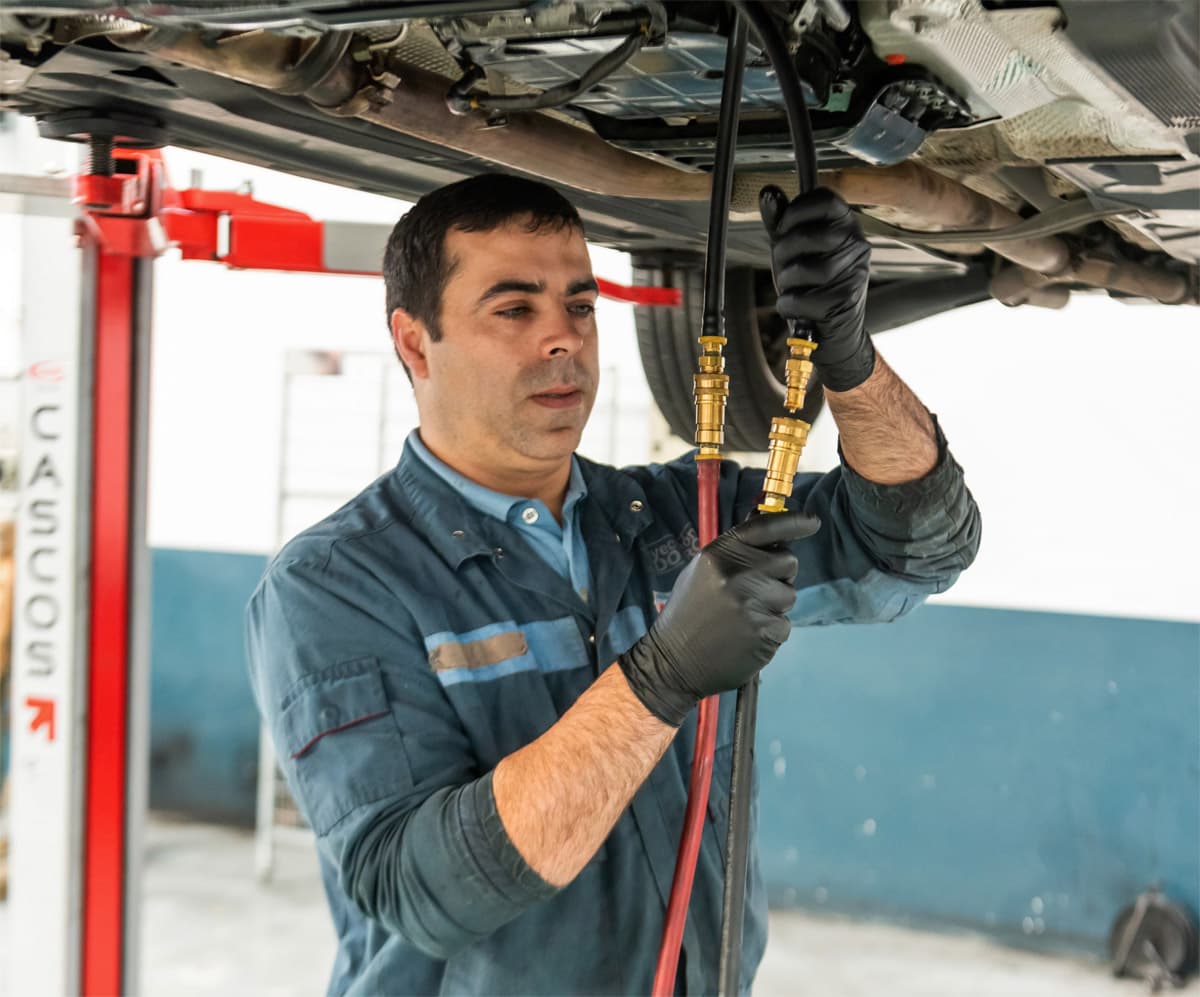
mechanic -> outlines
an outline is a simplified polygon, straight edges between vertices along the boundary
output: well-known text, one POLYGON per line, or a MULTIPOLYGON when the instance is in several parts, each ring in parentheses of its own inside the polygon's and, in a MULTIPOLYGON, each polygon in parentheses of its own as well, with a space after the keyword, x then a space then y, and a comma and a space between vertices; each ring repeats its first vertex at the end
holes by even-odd
MULTIPOLYGON (((724 534, 697 553, 695 460, 617 470, 574 454, 598 389, 597 288, 578 213, 550 186, 496 173, 445 186, 423 197, 395 226, 384 258, 386 305, 394 347, 411 378, 420 420, 395 468, 280 551, 248 605, 247 636, 253 686, 290 788, 313 831, 340 945, 329 990, 334 994, 645 994, 650 988, 683 816, 699 698, 739 688, 769 661, 794 624, 889 621, 948 586, 976 555, 979 513, 934 418, 875 352, 863 326, 870 250, 845 202, 822 189, 787 203, 770 188, 762 199, 782 315, 816 322, 817 363, 840 434, 842 464, 824 475, 798 475, 791 511, 749 521, 764 473, 723 462, 720 493, 724 534)), ((733 694, 722 697, 712 793, 677 981, 678 992, 709 993, 716 986, 733 694)), ((761 870, 752 860, 745 929, 744 984, 748 988, 766 943, 766 902, 761 870)))

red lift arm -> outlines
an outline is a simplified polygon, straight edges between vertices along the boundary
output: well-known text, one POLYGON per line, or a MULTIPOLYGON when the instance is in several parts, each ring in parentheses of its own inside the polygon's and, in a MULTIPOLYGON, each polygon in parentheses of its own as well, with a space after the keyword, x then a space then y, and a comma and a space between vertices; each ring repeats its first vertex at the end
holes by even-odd
MULTIPOLYGON (((321 222, 304 213, 258 201, 248 194, 197 189, 175 190, 167 186, 160 153, 116 150, 113 159, 127 171, 109 177, 82 175, 76 178, 74 200, 89 209, 91 222, 108 245, 131 256, 158 256, 172 245, 180 249, 184 259, 216 261, 237 269, 370 275, 378 275, 389 227, 321 222), (330 238, 345 229, 347 238, 330 238)), ((681 289, 625 285, 597 278, 601 296, 635 305, 678 307, 683 303, 681 289)))

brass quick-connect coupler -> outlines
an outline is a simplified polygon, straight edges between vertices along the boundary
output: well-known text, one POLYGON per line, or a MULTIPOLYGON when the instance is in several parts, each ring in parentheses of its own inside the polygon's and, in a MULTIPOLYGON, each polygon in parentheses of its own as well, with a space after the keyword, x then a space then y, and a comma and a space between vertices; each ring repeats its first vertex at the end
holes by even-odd
POLYGON ((696 428, 695 443, 701 449, 697 459, 719 459, 720 449, 724 442, 725 409, 729 391, 729 377, 724 372, 724 360, 721 350, 728 340, 721 336, 700 336, 699 341, 703 350, 699 359, 699 370, 694 376, 694 395, 696 415, 696 428))
POLYGON ((792 413, 798 412, 802 409, 814 366, 810 358, 817 345, 814 341, 803 338, 788 338, 789 357, 786 363, 785 380, 786 387, 785 408, 792 413))
POLYGON ((787 417, 778 417, 772 420, 766 472, 763 487, 763 497, 757 508, 761 513, 784 512, 786 500, 791 496, 794 479, 811 425, 805 421, 787 417))
POLYGON ((802 409, 813 370, 811 356, 818 344, 806 338, 793 337, 788 339, 789 357, 786 363, 785 380, 786 385, 785 406, 790 415, 774 419, 771 426, 767 467, 763 490, 763 498, 757 508, 762 512, 782 512, 792 492, 794 477, 811 427, 809 423, 792 417, 802 409))

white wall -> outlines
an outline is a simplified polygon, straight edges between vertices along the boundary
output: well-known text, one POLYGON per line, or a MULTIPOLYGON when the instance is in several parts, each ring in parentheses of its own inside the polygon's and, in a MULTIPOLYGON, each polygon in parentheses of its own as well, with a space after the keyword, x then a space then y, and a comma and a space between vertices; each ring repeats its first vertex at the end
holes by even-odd
MULTIPOLYGON (((27 209, 54 210, 53 203, 43 198, 35 199, 0 193, 0 520, 11 520, 17 512, 16 465, 20 418, 21 331, 28 312, 28 297, 42 289, 53 295, 58 287, 54 267, 60 260, 48 265, 31 248, 54 238, 55 228, 70 228, 60 218, 43 214, 21 213, 27 209)), ((0 111, 0 172, 27 176, 65 178, 77 162, 78 147, 72 144, 39 139, 34 119, 0 111)), ((61 257, 71 259, 70 247, 67 243, 61 257)))
MULTIPOLYGON (((880 336, 879 349, 938 416, 983 513, 983 542, 977 562, 939 602, 1200 621, 1200 390, 1200 316, 1196 308, 1126 305, 1102 295, 1075 295, 1065 310, 1011 309, 990 301, 880 336)), ((829 466, 836 457, 833 422, 822 417, 814 427, 808 451, 818 466, 829 466)))

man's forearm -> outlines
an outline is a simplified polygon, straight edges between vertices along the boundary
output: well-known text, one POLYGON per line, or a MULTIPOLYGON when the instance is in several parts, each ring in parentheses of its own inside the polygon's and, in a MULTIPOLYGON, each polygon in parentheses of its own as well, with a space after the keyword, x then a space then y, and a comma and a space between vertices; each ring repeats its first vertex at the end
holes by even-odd
POLYGON ((867 380, 855 388, 842 392, 826 390, 826 399, 839 431, 842 450, 847 462, 863 477, 880 484, 898 484, 918 479, 933 469, 937 462, 938 451, 933 421, 927 409, 877 353, 875 366, 867 380))
POLYGON ((502 760, 494 771, 493 787, 497 811, 511 842, 530 866, 551 885, 562 886, 572 881, 601 845, 624 809, 666 750, 678 731, 650 714, 632 692, 619 666, 613 663, 545 734, 502 760))

